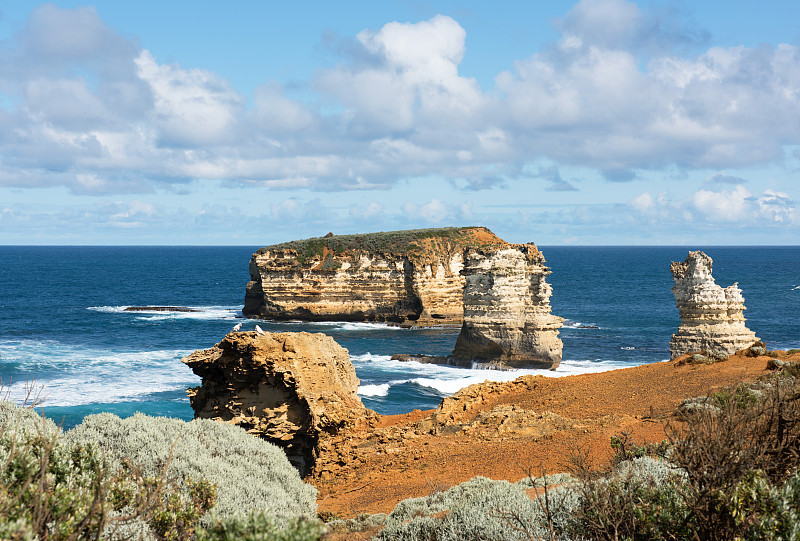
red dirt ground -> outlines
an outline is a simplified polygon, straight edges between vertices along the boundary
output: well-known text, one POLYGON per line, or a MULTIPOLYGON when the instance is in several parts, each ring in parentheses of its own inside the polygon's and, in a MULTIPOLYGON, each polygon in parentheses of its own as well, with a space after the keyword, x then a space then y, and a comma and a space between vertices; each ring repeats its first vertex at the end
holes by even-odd
MULTIPOLYGON (((713 365, 664 362, 608 372, 556 378, 532 377, 505 384, 485 384, 466 393, 472 397, 456 401, 459 412, 453 426, 440 427, 436 434, 415 432, 413 425, 436 410, 382 417, 378 429, 395 430, 402 435, 383 445, 366 444, 363 438, 353 445, 349 460, 339 459, 333 476, 306 479, 319 489, 319 508, 322 513, 350 517, 365 513, 390 512, 401 499, 426 495, 477 476, 518 481, 530 470, 535 474, 566 471, 569 460, 579 448, 588 452, 597 463, 607 460, 610 453, 609 441, 612 435, 627 432, 637 443, 662 441, 666 438, 665 427, 675 423, 674 411, 683 399, 707 394, 716 389, 765 376, 768 357, 748 357, 738 354, 713 365), (494 431, 465 434, 459 423, 469 422, 476 414, 509 403, 534 413, 551 412, 566 419, 567 423, 547 433, 521 436, 494 431)), ((800 354, 794 354, 787 359, 800 361, 800 354)))

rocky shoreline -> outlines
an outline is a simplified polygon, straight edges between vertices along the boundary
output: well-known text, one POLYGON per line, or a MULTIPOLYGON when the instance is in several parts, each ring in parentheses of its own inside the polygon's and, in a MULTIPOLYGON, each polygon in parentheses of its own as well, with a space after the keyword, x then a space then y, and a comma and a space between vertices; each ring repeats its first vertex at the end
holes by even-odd
MULTIPOLYGON (((800 352, 769 352, 744 325, 744 300, 735 284, 723 290, 711 278, 711 258, 701 252, 690 252, 686 261, 671 266, 681 324, 671 343, 672 361, 600 373, 553 378, 526 375, 506 384, 487 382, 471 386, 443 400, 437 409, 384 417, 366 408, 356 394, 359 382, 346 350, 324 334, 292 333, 232 332, 213 348, 192 354, 183 361, 203 380, 201 385, 188 391, 195 416, 240 425, 250 433, 281 446, 302 475, 320 490, 320 508, 325 512, 343 516, 390 511, 401 499, 428 494, 433 486, 451 486, 479 476, 516 481, 536 466, 542 474, 563 471, 576 447, 587 448, 592 459, 602 462, 613 435, 623 433, 642 442, 660 442, 682 401, 763 376, 770 369, 800 360, 800 352)), ((394 360, 461 365, 488 359, 498 367, 539 366, 556 367, 561 358, 561 341, 557 338, 562 319, 550 313, 549 298, 552 290, 544 278, 550 273, 539 250, 533 245, 490 244, 462 251, 463 323, 452 355, 445 357, 397 354, 394 360)), ((262 253, 273 259, 273 250, 262 253)), ((323 245, 322 262, 328 255, 323 245)))
POLYGON ((345 351, 322 334, 233 332, 214 348, 194 353, 184 361, 204 380, 201 386, 189 392, 196 416, 235 424, 284 448, 295 464, 320 491, 319 509, 341 516, 390 511, 400 500, 429 493, 432 486, 452 486, 477 476, 516 481, 525 476, 526 468, 539 467, 546 473, 561 472, 576 446, 587 448, 598 461, 608 455, 611 436, 624 432, 640 442, 659 442, 665 438, 665 428, 674 421, 674 414, 685 399, 712 393, 716 389, 759 378, 781 363, 800 362, 800 352, 769 352, 761 346, 748 348, 719 361, 689 353, 674 360, 606 372, 554 378, 526 375, 510 382, 475 384, 443 400, 437 409, 382 416, 365 408, 355 393, 359 384, 345 351))

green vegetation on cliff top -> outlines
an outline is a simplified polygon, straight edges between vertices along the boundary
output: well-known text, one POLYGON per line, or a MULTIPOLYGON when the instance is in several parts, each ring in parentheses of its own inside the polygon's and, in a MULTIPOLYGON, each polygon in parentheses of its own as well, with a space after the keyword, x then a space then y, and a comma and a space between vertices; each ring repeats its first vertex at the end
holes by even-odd
POLYGON ((412 254, 425 251, 425 247, 417 241, 429 239, 436 241, 442 240, 457 246, 471 245, 480 246, 504 244, 502 240, 498 238, 487 228, 479 226, 471 227, 453 227, 420 229, 345 235, 331 235, 287 242, 264 247, 258 250, 259 254, 277 250, 294 250, 298 255, 298 259, 311 259, 322 256, 326 247, 328 251, 338 254, 358 251, 412 254))

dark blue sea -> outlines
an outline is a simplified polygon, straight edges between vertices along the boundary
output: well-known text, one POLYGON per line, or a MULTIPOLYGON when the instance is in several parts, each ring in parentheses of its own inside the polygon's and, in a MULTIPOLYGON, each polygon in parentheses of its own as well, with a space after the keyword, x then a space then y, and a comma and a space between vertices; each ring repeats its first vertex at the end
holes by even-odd
MULTIPOLYGON (((44 412, 69 428, 89 414, 108 410, 124 417, 138 411, 187 419, 193 415, 184 391, 200 382, 180 360, 194 350, 212 347, 240 320, 249 331, 257 321, 240 319, 250 256, 259 247, 0 247, 0 374, 4 391, 13 400, 22 401, 26 384, 33 382, 42 391, 44 412), (125 306, 181 305, 199 310, 191 313, 125 312, 125 306)), ((553 286, 552 312, 567 319, 561 333, 564 344, 564 360, 556 372, 479 370, 390 361, 394 353, 448 354, 454 345, 458 328, 404 329, 377 324, 339 323, 310 324, 257 322, 264 330, 324 332, 348 349, 361 382, 360 395, 367 406, 383 414, 433 408, 445 396, 480 380, 510 380, 526 372, 556 376, 599 371, 667 360, 669 341, 679 322, 671 289, 670 261, 684 260, 689 250, 702 249, 714 259, 713 275, 721 287, 739 282, 747 307, 748 326, 772 349, 800 348, 800 247, 543 247, 543 252, 553 273, 547 278, 553 286)))

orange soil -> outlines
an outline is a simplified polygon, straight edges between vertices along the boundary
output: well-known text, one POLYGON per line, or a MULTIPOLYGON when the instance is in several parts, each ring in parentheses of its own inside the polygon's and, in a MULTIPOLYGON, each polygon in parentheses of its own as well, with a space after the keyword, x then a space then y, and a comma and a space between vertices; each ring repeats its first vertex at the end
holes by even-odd
MULTIPOLYGON (((330 479, 315 478, 307 479, 319 489, 319 510, 348 518, 363 513, 390 512, 401 499, 421 496, 465 481, 477 475, 513 481, 523 478, 529 470, 535 474, 566 471, 569 458, 580 448, 588 451, 598 464, 606 460, 610 453, 609 441, 612 435, 627 431, 637 443, 662 441, 666 437, 665 428, 674 419, 673 412, 683 399, 707 394, 715 389, 758 378, 766 373, 767 357, 752 358, 737 354, 726 361, 710 365, 659 363, 608 372, 559 378, 529 377, 506 384, 485 384, 466 401, 458 422, 467 422, 477 413, 486 412, 499 405, 510 404, 535 412, 550 412, 569 419, 570 424, 546 435, 518 436, 497 432, 466 435, 458 425, 441 427, 437 434, 414 434, 414 423, 433 413, 416 410, 405 415, 383 416, 378 428, 398 430, 404 434, 398 443, 379 446, 363 442, 356 445, 355 459, 338 462, 339 471, 330 479)), ((791 360, 800 361, 800 354, 793 354, 791 360)))

